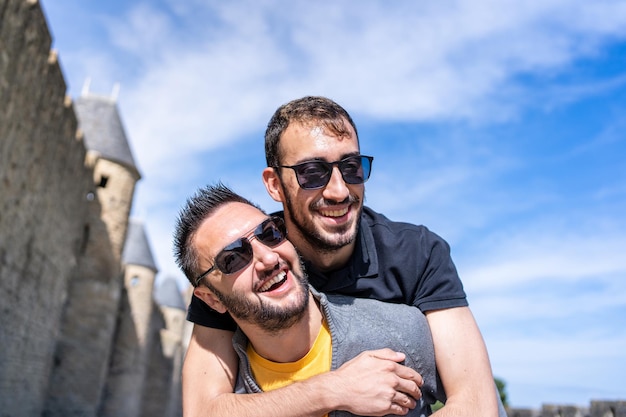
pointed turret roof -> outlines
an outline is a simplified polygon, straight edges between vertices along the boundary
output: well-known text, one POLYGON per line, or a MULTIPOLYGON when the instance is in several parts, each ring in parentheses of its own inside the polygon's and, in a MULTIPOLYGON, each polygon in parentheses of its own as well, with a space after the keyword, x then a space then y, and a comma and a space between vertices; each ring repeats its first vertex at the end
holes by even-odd
POLYGON ((129 221, 125 244, 122 256, 122 263, 127 264, 140 265, 151 269, 156 273, 158 270, 152 254, 150 246, 143 224, 139 221, 131 218, 129 221))
POLYGON ((122 164, 135 171, 139 179, 140 173, 128 142, 122 122, 120 118, 115 99, 91 94, 85 94, 77 99, 73 105, 79 122, 80 127, 84 134, 85 147, 89 150, 98 152, 102 157, 122 164))
POLYGON ((156 288, 154 296, 156 303, 162 306, 176 308, 182 310, 186 310, 186 307, 176 281, 174 277, 166 277, 160 285, 156 288))

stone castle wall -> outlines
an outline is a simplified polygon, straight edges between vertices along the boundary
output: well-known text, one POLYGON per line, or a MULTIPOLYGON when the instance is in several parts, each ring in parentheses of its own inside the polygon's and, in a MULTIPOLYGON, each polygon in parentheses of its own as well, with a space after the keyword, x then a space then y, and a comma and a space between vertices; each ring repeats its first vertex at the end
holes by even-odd
POLYGON ((0 0, 0 417, 41 416, 181 416, 180 398, 181 338, 172 337, 164 311, 152 301, 152 288, 156 272, 153 268, 123 264, 122 259, 135 185, 139 177, 137 170, 87 150, 71 100, 66 97, 66 83, 55 52, 50 50, 52 40, 41 6, 36 0, 0 0))
POLYGON ((92 186, 91 174, 84 166, 85 148, 76 136, 77 121, 70 103, 65 97, 66 85, 55 54, 50 51, 51 40, 43 13, 38 5, 25 1, 0 0, 0 301, 1 309, 0 346, 0 415, 37 415, 44 404, 69 283, 77 265, 84 242, 84 226, 88 208, 85 203, 85 196, 92 186), (12 412, 14 404, 22 404, 19 413, 12 412))

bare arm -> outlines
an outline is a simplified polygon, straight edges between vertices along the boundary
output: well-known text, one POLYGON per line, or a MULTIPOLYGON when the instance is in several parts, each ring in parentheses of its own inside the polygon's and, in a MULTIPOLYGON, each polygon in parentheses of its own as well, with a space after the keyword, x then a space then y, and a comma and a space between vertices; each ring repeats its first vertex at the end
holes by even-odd
POLYGON ((459 307, 428 312, 426 316, 432 333, 435 350, 436 363, 447 397, 445 406, 432 415, 439 417, 451 416, 468 417, 498 417, 498 405, 495 386, 487 351, 481 334, 470 309, 466 307, 459 307))
POLYGON ((233 415, 240 416, 250 416, 269 415, 277 417, 318 417, 336 409, 343 409, 358 414, 377 416, 388 414, 404 415, 408 410, 407 406, 415 407, 414 400, 407 401, 407 393, 418 399, 421 395, 418 385, 422 383, 421 376, 414 371, 397 363, 405 356, 387 349, 365 352, 338 369, 280 389, 260 394, 233 395, 233 389, 236 378, 238 360, 231 343, 232 332, 195 325, 183 366, 183 411, 185 417, 199 417, 233 415))

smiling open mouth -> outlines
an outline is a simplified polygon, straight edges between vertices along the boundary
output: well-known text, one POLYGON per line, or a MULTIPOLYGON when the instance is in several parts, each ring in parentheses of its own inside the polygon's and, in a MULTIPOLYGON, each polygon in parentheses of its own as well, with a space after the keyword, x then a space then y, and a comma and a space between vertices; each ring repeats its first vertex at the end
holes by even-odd
POLYGON ((334 209, 335 210, 327 209, 321 209, 319 210, 322 215, 329 217, 339 217, 343 216, 348 212, 348 208, 345 208, 340 210, 334 209))
POLYGON ((282 271, 273 278, 269 280, 265 283, 259 288, 259 292, 266 292, 277 288, 285 282, 287 278, 287 275, 285 271, 282 271))

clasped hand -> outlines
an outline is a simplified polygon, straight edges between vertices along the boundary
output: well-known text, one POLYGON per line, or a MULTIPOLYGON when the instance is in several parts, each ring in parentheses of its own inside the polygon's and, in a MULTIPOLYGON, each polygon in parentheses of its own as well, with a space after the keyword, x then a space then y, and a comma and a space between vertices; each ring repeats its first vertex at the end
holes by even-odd
POLYGON ((401 364, 405 358, 405 354, 389 349, 376 350, 363 352, 333 372, 334 376, 330 390, 341 398, 336 399, 340 405, 338 408, 358 415, 381 416, 389 414, 398 415, 406 415, 410 409, 416 408, 416 400, 421 399, 421 392, 420 388, 423 384, 423 378, 416 371, 401 364))

